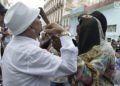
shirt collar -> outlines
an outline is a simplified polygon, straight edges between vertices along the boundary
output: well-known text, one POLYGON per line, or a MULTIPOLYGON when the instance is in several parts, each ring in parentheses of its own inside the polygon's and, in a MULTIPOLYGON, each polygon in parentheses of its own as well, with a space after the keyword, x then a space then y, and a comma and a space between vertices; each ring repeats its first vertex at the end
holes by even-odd
POLYGON ((38 42, 38 41, 28 37, 22 36, 14 36, 13 39, 19 41, 25 42, 29 44, 33 44, 37 46, 40 46, 40 42, 38 42))

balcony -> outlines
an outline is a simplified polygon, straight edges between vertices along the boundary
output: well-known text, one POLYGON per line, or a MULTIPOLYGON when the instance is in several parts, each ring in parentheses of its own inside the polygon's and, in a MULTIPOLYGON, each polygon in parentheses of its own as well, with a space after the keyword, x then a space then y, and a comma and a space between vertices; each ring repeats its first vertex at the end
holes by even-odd
POLYGON ((118 0, 104 0, 102 1, 101 1, 95 4, 93 4, 90 6, 84 6, 84 10, 85 12, 89 12, 94 10, 105 6, 113 3, 116 1, 120 1, 118 0))

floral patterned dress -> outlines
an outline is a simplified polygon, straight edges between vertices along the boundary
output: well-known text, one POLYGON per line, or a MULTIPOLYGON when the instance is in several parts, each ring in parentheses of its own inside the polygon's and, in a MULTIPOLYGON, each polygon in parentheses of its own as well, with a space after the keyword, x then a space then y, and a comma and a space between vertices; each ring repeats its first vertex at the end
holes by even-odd
POLYGON ((72 76, 71 81, 72 82, 71 85, 74 86, 114 86, 114 82, 115 66, 115 53, 114 53, 112 48, 109 44, 105 44, 105 45, 106 46, 102 47, 98 45, 99 46, 94 46, 91 50, 86 53, 83 54, 78 57, 78 69, 76 74, 72 76))

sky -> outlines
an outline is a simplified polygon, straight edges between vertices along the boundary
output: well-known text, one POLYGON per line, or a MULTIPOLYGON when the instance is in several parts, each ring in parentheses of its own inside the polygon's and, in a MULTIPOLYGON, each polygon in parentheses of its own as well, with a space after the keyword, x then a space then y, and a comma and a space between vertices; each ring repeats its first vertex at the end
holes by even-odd
POLYGON ((16 3, 16 2, 20 2, 19 1, 31 6, 36 7, 43 7, 44 5, 44 0, 9 0, 10 4, 12 5, 16 3))

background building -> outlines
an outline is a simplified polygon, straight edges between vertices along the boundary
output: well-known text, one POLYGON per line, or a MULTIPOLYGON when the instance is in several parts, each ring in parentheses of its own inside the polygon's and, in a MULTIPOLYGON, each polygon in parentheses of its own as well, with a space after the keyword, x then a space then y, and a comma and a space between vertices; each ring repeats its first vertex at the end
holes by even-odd
POLYGON ((120 24, 119 20, 120 16, 119 17, 120 13, 120 0, 98 0, 100 1, 94 0, 86 0, 86 3, 85 0, 83 0, 81 3, 83 4, 77 7, 78 8, 73 8, 71 12, 70 13, 70 31, 72 34, 72 36, 76 36, 76 27, 78 23, 78 20, 77 19, 80 14, 85 13, 90 13, 96 10, 100 11, 101 12, 106 16, 108 24, 108 27, 106 35, 107 39, 112 40, 110 39, 114 39, 118 40, 117 39, 120 34, 120 24), (92 4, 87 4, 90 3, 92 4))
POLYGON ((64 8, 64 0, 45 0, 44 10, 45 10, 47 16, 51 23, 55 22, 59 24, 62 24, 63 8, 64 8))
POLYGON ((51 23, 52 22, 56 22, 62 25, 66 29, 70 31, 73 37, 76 36, 76 27, 78 23, 78 19, 77 19, 80 14, 85 13, 90 13, 96 10, 100 11, 101 12, 106 16, 108 24, 108 29, 106 35, 107 39, 117 39, 120 34, 120 21, 119 23, 120 15, 119 17, 120 13, 120 0, 45 0, 45 3, 44 8, 47 15, 51 23))
POLYGON ((108 24, 107 34, 106 35, 107 39, 112 40, 110 39, 114 39, 117 40, 118 38, 119 35, 120 37, 120 19, 119 21, 120 17, 119 14, 120 16, 120 4, 119 7, 115 7, 114 3, 113 3, 109 5, 105 8, 103 8, 97 9, 104 14, 106 16, 108 24))

